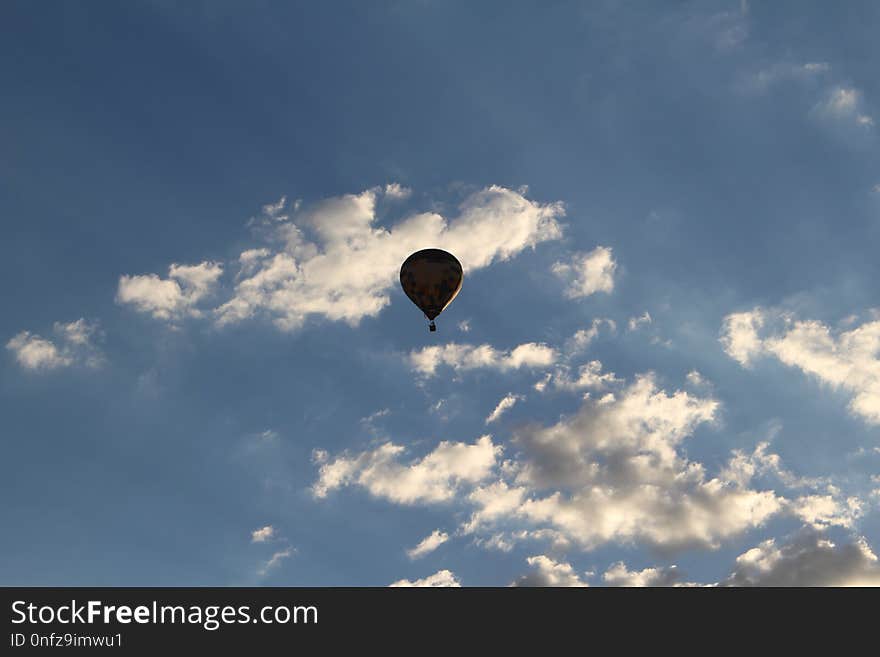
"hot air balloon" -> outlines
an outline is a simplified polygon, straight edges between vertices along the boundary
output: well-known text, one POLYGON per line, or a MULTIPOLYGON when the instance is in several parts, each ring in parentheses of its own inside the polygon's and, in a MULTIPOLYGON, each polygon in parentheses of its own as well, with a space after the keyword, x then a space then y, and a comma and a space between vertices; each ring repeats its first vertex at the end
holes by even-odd
POLYGON ((423 313, 430 322, 429 331, 436 331, 436 326, 433 320, 448 306, 462 288, 463 270, 461 264, 452 254, 440 249, 424 249, 411 254, 404 262, 400 271, 400 279, 404 292, 423 313))

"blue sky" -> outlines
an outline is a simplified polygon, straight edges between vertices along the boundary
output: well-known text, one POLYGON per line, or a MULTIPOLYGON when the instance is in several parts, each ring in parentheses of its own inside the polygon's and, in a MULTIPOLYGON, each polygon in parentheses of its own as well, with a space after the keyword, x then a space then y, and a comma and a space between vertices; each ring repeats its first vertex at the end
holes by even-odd
POLYGON ((103 585, 671 584, 843 584, 880 582, 880 326, 877 245, 880 232, 876 3, 722 2, 696 3, 399 3, 189 2, 4 3, 0 13, 0 283, 4 311, 0 316, 0 494, 0 583, 103 585), (463 290, 430 332, 395 280, 400 263, 412 250, 447 247, 466 268, 463 290))

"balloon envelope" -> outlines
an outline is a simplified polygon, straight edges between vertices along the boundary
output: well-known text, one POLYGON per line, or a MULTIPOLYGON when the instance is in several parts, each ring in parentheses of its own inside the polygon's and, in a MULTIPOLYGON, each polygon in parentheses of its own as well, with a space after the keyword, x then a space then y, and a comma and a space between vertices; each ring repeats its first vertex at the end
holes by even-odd
POLYGON ((402 265, 400 272, 401 284, 405 293, 424 313, 429 320, 433 320, 455 297, 461 289, 463 278, 463 270, 461 264, 451 253, 438 249, 424 249, 409 256, 402 265))

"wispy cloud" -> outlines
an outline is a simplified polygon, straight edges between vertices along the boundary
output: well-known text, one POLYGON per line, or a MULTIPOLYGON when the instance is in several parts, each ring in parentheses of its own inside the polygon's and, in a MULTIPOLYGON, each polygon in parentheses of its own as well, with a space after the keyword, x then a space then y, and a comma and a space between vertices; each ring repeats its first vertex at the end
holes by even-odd
POLYGON ((634 331, 638 329, 642 326, 651 324, 653 320, 649 312, 645 311, 641 316, 629 318, 628 323, 628 331, 634 331))
POLYGON ((434 551, 441 545, 449 540, 449 535, 445 532, 439 530, 435 530, 421 541, 413 548, 407 550, 407 554, 410 559, 418 559, 434 551))
POLYGON ((519 401, 520 401, 524 398, 520 395, 515 395, 511 393, 500 400, 494 409, 485 420, 485 424, 489 424, 498 420, 504 413, 515 405, 519 401))
POLYGON ((265 576, 273 569, 280 565, 285 560, 291 557, 295 552, 294 548, 290 547, 285 548, 277 551, 263 564, 258 571, 258 575, 265 576))
POLYGON ((862 91, 852 86, 839 85, 831 88, 826 94, 825 98, 815 105, 812 112, 818 117, 835 121, 844 122, 865 128, 873 127, 874 121, 865 108, 862 91))

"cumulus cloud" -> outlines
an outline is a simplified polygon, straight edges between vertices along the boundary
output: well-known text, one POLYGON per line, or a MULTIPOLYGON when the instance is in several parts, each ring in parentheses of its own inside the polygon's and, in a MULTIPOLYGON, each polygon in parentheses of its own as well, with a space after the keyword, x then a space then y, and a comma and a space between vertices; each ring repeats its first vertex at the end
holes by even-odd
POLYGON ((53 342, 36 335, 23 331, 10 339, 6 346, 14 355, 20 366, 29 370, 49 370, 67 366, 73 363, 71 358, 63 354, 53 342))
POLYGON ((410 352, 409 359, 412 368, 424 376, 433 376, 439 366, 444 365, 460 371, 484 368, 505 371, 527 367, 540 367, 550 365, 559 357, 556 350, 546 345, 537 343, 524 343, 509 351, 499 350, 487 344, 479 345, 448 343, 444 345, 434 345, 410 352))
MULTIPOLYGON (((424 457, 406 459, 404 448, 389 442, 364 452, 331 457, 322 451, 314 455, 321 468, 312 490, 318 498, 345 486, 358 486, 374 496, 404 505, 445 503, 457 505, 463 519, 456 532, 487 549, 508 551, 522 541, 550 543, 555 551, 574 549, 591 550, 610 543, 643 544, 667 551, 692 547, 717 548, 722 541, 759 527, 775 516, 791 516, 814 528, 851 527, 862 512, 860 499, 846 497, 827 480, 798 477, 784 468, 765 440, 750 451, 735 450, 714 472, 686 455, 685 445, 701 428, 716 425, 721 404, 702 388, 700 393, 663 390, 652 373, 638 375, 630 382, 618 381, 616 391, 598 398, 586 397, 578 411, 551 424, 528 424, 514 432, 503 461, 500 447, 487 435, 472 444, 442 442, 424 457)), ((654 569, 633 572, 617 566, 608 573, 608 583, 673 582, 672 570, 654 569)), ((536 559, 529 581, 549 581, 549 573, 564 574, 564 564, 536 559)))
POLYGON ((404 579, 399 580, 389 585, 391 587, 460 587, 461 585, 456 576, 451 571, 443 569, 425 578, 412 581, 404 579))
POLYGON ((104 357, 95 343, 102 336, 98 323, 80 319, 67 323, 56 322, 52 328, 56 338, 45 338, 27 331, 20 332, 7 342, 6 347, 13 355, 18 363, 23 369, 31 371, 47 371, 77 365, 82 365, 93 368, 99 367, 104 361, 104 357))
POLYGON ((262 543, 271 540, 275 535, 275 530, 273 526, 268 525, 261 528, 251 531, 251 540, 255 543, 262 543))
MULTIPOLYGON (((720 405, 699 373, 689 372, 690 391, 661 389, 652 373, 639 374, 629 383, 604 370, 600 361, 590 361, 574 371, 568 360, 577 349, 556 350, 532 342, 505 353, 488 345, 478 346, 450 344, 425 348, 409 355, 414 370, 431 376, 441 364, 457 370, 484 367, 508 370, 530 360, 516 351, 528 346, 527 354, 545 353, 535 364, 555 364, 540 385, 575 390, 607 390, 594 398, 587 393, 579 411, 548 425, 527 425, 514 432, 506 460, 500 461, 501 449, 488 435, 471 444, 442 442, 423 459, 405 460, 404 448, 389 442, 359 454, 316 455, 321 470, 313 490, 318 498, 342 486, 357 485, 374 495, 401 504, 456 503, 468 511, 457 532, 472 536, 475 544, 489 549, 510 550, 519 541, 540 540, 561 546, 590 550, 608 543, 643 543, 666 550, 693 547, 717 548, 722 541, 765 524, 772 516, 783 515, 796 518, 817 531, 835 527, 852 528, 863 511, 860 499, 845 496, 826 479, 798 477, 784 468, 765 440, 749 452, 734 450, 714 473, 685 455, 684 445, 701 427, 716 425, 720 405), (794 493, 777 493, 770 480, 794 493)), ((721 338, 727 352, 746 366, 770 352, 786 358, 801 327, 789 318, 774 318, 761 308, 725 317, 721 338), (766 337, 781 323, 786 327, 780 337, 766 337)), ((630 572, 624 564, 615 564, 607 573, 606 583, 670 585, 676 581, 674 569, 652 568, 630 572)), ((851 329, 837 342, 875 353, 874 333, 863 325, 851 329)), ((551 581, 550 572, 561 578, 565 564, 535 558, 534 571, 524 581, 551 581)), ((487 419, 489 424, 519 398, 510 392, 487 419)), ((599 326, 596 322, 578 342, 589 343, 599 326)), ((830 350, 837 359, 845 350, 837 348, 830 350)))
POLYGON ((819 532, 804 531, 792 540, 779 546, 774 538, 767 540, 737 557, 734 570, 722 584, 734 586, 880 586, 880 565, 877 557, 862 536, 838 545, 819 532))
POLYGON ((681 581, 677 566, 662 568, 647 568, 641 571, 630 571, 623 562, 614 563, 603 576, 603 581, 612 586, 737 586, 791 587, 848 586, 880 586, 880 563, 864 537, 858 536, 846 539, 838 545, 824 533, 805 527, 781 544, 773 537, 739 555, 729 576, 717 584, 697 584, 681 581))
POLYGON ((759 525, 782 508, 782 503, 772 491, 758 491, 707 477, 703 466, 680 455, 676 447, 702 424, 715 420, 719 404, 713 399, 695 397, 681 390, 671 394, 658 389, 652 376, 639 376, 618 398, 604 401, 586 400, 578 414, 549 427, 537 427, 516 434, 515 441, 524 451, 516 465, 507 469, 513 473, 512 481, 477 488, 469 499, 477 507, 465 528, 471 531, 512 517, 557 530, 574 542, 588 548, 611 541, 643 540, 659 546, 717 545, 719 540, 759 525))
POLYGON ((721 341, 727 353, 744 366, 749 366, 759 356, 774 357, 789 366, 793 367, 831 387, 848 391, 852 396, 849 406, 851 412, 871 424, 880 424, 880 320, 867 321, 849 330, 836 330, 816 320, 798 320, 785 313, 757 308, 748 312, 731 314, 725 318, 722 330, 721 341))
POLYGON ((515 395, 510 393, 499 401, 495 408, 485 420, 485 424, 489 424, 499 419, 501 415, 514 406, 519 401, 520 401, 524 398, 520 395, 515 395))
MULTIPOLYGON (((565 214, 561 203, 542 204, 525 198, 521 193, 493 185, 469 195, 459 206, 457 215, 449 220, 436 213, 412 214, 390 227, 376 226, 376 202, 383 191, 378 188, 325 200, 295 212, 290 220, 263 223, 270 244, 258 253, 249 249, 247 273, 238 278, 232 297, 217 308, 214 315, 219 325, 235 323, 257 315, 268 317, 283 331, 298 328, 310 315, 357 325, 363 318, 375 316, 390 303, 390 294, 397 282, 400 263, 412 252, 428 244, 454 252, 467 273, 510 258, 544 241, 559 239, 563 231, 558 219, 565 214)), ((398 199, 403 188, 388 187, 383 193, 398 199)))
POLYGON ((544 555, 527 557, 527 563, 532 567, 533 571, 520 577, 511 586, 524 587, 585 587, 589 584, 580 578, 569 563, 558 562, 544 555))
POLYGON ((313 487, 315 497, 323 498, 332 490, 350 485, 363 486, 371 495, 402 504, 435 503, 452 499, 461 484, 478 482, 489 476, 501 452, 501 447, 494 444, 489 436, 483 436, 473 444, 442 442, 431 452, 422 458, 405 463, 399 461, 405 451, 404 447, 388 442, 372 450, 353 455, 342 455, 332 460, 322 451, 315 455, 316 461, 321 463, 318 480, 313 487))
POLYGON ((468 195, 458 206, 456 215, 448 219, 435 212, 411 214, 389 227, 376 224, 378 199, 402 200, 412 191, 393 182, 386 186, 323 200, 305 208, 298 201, 289 206, 286 197, 263 207, 262 214, 247 223, 266 242, 241 251, 233 278, 234 286, 220 305, 209 309, 205 304, 216 291, 224 268, 217 262, 203 262, 197 265, 171 265, 166 279, 154 273, 120 276, 116 301, 166 322, 209 314, 219 326, 237 323, 256 316, 268 318, 281 330, 296 330, 311 316, 357 325, 363 318, 376 316, 390 301, 402 260, 414 251, 432 245, 455 253, 467 273, 508 259, 543 242, 561 238, 564 207, 561 203, 540 203, 525 198, 525 190, 516 191, 493 185, 468 195))
MULTIPOLYGON (((724 539, 763 524, 769 518, 782 512, 797 515, 797 505, 771 491, 751 488, 754 471, 730 476, 730 466, 712 478, 702 464, 683 457, 679 447, 702 424, 715 422, 719 402, 679 391, 670 394, 658 388, 652 376, 643 374, 613 399, 586 400, 578 413, 548 427, 533 427, 515 434, 514 441, 521 451, 504 465, 502 478, 476 485, 465 499, 474 510, 462 529, 464 533, 496 535, 496 526, 525 525, 540 529, 551 529, 568 541, 588 550, 605 543, 642 541, 659 547, 672 548, 699 545, 715 548, 724 539)), ((503 539, 509 542, 515 535, 508 533, 503 539)), ((779 475, 780 467, 769 474, 779 475)))
POLYGON ((164 279, 155 274, 137 275, 122 275, 119 280, 116 298, 117 303, 131 306, 139 312, 151 314, 155 319, 172 320, 188 316, 198 317, 203 313, 195 306, 215 290, 218 281, 223 272, 222 266, 214 262, 203 262, 196 265, 185 265, 171 264, 168 277, 164 279))
POLYGON ((600 246, 587 253, 575 253, 568 262, 557 262, 553 266, 551 271, 566 283, 565 295, 569 298, 582 298, 599 292, 612 293, 614 286, 614 276, 617 264, 609 247, 600 246))
POLYGON ((646 568, 640 571, 630 571, 623 562, 616 562, 603 575, 603 580, 607 586, 624 587, 667 587, 675 585, 679 578, 678 568, 674 565, 666 568, 646 568))
POLYGON ((417 559, 430 553, 437 549, 439 546, 448 541, 450 535, 437 529, 421 541, 413 548, 407 550, 407 554, 410 559, 417 559))
POLYGON ((852 497, 842 500, 832 492, 828 494, 813 494, 800 496, 788 503, 792 513, 803 521, 805 525, 817 530, 825 529, 829 527, 836 526, 849 528, 853 526, 855 522, 863 513, 862 502, 856 497, 852 497))

